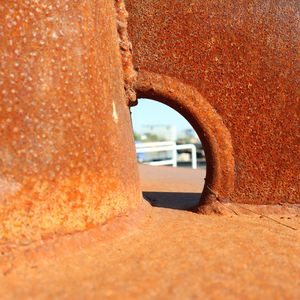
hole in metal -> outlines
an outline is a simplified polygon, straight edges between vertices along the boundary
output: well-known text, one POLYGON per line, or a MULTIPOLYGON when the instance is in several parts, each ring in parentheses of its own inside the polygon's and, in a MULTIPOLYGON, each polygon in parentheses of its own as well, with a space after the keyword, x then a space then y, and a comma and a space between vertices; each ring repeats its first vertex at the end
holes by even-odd
POLYGON ((154 100, 148 99, 139 99, 139 104, 135 107, 131 108, 131 113, 136 147, 137 157, 139 164, 140 176, 144 198, 153 206, 185 210, 191 210, 198 206, 204 186, 204 179, 206 175, 206 163, 204 151, 201 141, 195 131, 187 120, 179 113, 169 106, 154 100))

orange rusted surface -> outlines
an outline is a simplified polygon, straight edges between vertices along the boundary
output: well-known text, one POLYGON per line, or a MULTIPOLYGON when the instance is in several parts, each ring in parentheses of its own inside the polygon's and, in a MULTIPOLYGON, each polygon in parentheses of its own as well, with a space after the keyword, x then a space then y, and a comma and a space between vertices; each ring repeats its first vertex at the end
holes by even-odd
POLYGON ((140 189, 127 104, 134 105, 137 97, 152 97, 173 107, 185 116, 195 128, 202 140, 206 153, 208 168, 201 202, 211 204, 210 200, 259 204, 298 202, 300 164, 298 159, 299 87, 296 74, 299 69, 299 7, 294 0, 285 5, 266 0, 258 3, 242 2, 238 5, 219 1, 126 1, 130 14, 130 34, 135 52, 133 65, 132 45, 127 32, 127 12, 123 1, 117 0, 99 4, 92 1, 49 1, 38 2, 7 1, 0 4, 1 15, 0 74, 0 234, 3 241, 19 241, 24 243, 50 236, 55 233, 68 233, 93 227, 136 207, 140 201, 140 189))
POLYGON ((83 230, 104 222, 113 217, 135 208, 141 199, 129 113, 125 98, 122 66, 118 42, 116 13, 113 1, 1 1, 0 6, 1 15, 0 22, 0 137, 0 242, 28 243, 33 240, 43 239, 55 233, 66 233, 83 230))
POLYGON ((223 201, 228 201, 253 204, 290 203, 299 203, 300 178, 299 141, 299 113, 300 85, 299 81, 300 63, 299 59, 300 27, 300 12, 299 1, 295 0, 281 2, 268 0, 258 1, 227 1, 211 0, 207 1, 137 0, 127 0, 126 5, 129 12, 129 34, 134 48, 134 64, 140 73, 136 87, 141 96, 153 97, 168 104, 187 117, 201 137, 208 157, 208 172, 212 197, 216 196, 223 201), (206 110, 203 99, 212 107, 221 122, 214 122, 210 111, 206 110), (185 89, 181 87, 186 85, 186 91, 196 90, 201 97, 186 97, 185 89), (233 191, 227 188, 234 184, 233 191), (164 84, 163 94, 160 88, 164 84), (217 178, 223 178, 220 182, 217 178))
POLYGON ((132 64, 132 47, 127 35, 127 14, 123 1, 62 0, 22 1, 0 1, 0 295, 0 299, 241 299, 299 299, 299 239, 299 205, 257 205, 262 203, 297 202, 299 163, 296 159, 297 149, 296 112, 298 89, 296 77, 299 24, 297 2, 279 3, 272 1, 243 1, 238 4, 228 1, 179 1, 127 0, 131 16, 131 35, 136 53, 134 65, 139 68, 138 75, 132 64), (152 96, 176 109, 189 119, 203 141, 209 171, 200 170, 141 167, 141 186, 138 176, 128 105, 135 104, 136 91, 139 97, 152 96), (215 211, 224 211, 224 216, 198 214, 177 209, 192 209, 186 202, 188 193, 198 197, 205 180, 202 200, 215 211), (153 193, 152 203, 166 208, 166 200, 176 200, 180 206, 172 209, 152 207, 141 199, 140 189, 153 193), (215 196, 219 201, 247 202, 253 204, 221 203, 210 202, 215 196))
MULTIPOLYGON (((152 208, 139 223, 118 226, 109 223, 99 229, 61 237, 40 247, 33 252, 28 249, 22 257, 13 258, 4 266, 5 273, 1 277, 1 260, 0 264, 0 300, 18 299, 197 299, 299 299, 300 295, 298 280, 300 274, 299 261, 299 233, 265 218, 261 218, 257 215, 221 216, 206 216, 184 211, 156 208, 152 208)), ((299 216, 272 216, 291 226, 299 226, 299 216)))
MULTIPOLYGON (((265 205, 264 216, 260 215, 262 205, 258 205, 260 212, 252 212, 255 205, 251 205, 251 213, 240 210, 238 214, 231 213, 221 217, 214 215, 207 216, 179 210, 152 207, 141 205, 135 212, 109 221, 104 225, 82 232, 70 235, 56 236, 49 240, 29 245, 25 244, 18 247, 14 245, 0 245, 0 299, 97 299, 101 298, 126 299, 198 299, 202 298, 217 299, 298 299, 300 291, 296 279, 300 275, 299 263, 298 231, 291 228, 299 228, 299 208, 295 205, 289 210, 283 211, 283 205, 271 214, 270 205, 265 205)), ((201 191, 197 181, 204 181, 205 170, 179 169, 141 165, 140 169, 142 190, 181 192, 183 194, 201 191), (189 183, 183 180, 188 177, 189 183)), ((169 198, 173 202, 174 193, 169 193, 169 198)), ((186 196, 181 199, 185 202, 186 196)))

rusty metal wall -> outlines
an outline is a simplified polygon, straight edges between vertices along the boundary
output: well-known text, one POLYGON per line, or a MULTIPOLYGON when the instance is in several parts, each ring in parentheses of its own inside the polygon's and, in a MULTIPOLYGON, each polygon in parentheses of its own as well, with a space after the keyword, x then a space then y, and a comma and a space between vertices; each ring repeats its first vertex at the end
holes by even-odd
MULTIPOLYGON (((299 203, 300 177, 299 143, 300 53, 300 5, 298 0, 284 1, 265 0, 259 1, 250 1, 246 0, 234 1, 209 0, 205 1, 151 0, 127 0, 126 5, 129 12, 129 33, 133 48, 134 64, 139 73, 138 89, 142 89, 142 95, 161 97, 164 102, 174 106, 192 121, 199 115, 204 115, 203 107, 197 99, 185 100, 181 97, 174 102, 171 94, 166 97, 151 84, 156 80, 164 81, 170 86, 165 86, 166 90, 177 90, 178 84, 172 85, 171 79, 194 89, 207 101, 221 118, 230 135, 230 139, 225 138, 233 146, 234 189, 227 198, 234 202, 260 204, 283 203, 299 203)), ((211 123, 211 127, 216 129, 207 135, 203 134, 202 139, 205 144, 212 145, 214 137, 219 135, 218 125, 211 123)), ((202 124, 194 122, 195 129, 201 134, 203 131, 202 124)), ((216 153, 206 153, 219 159, 216 153)), ((211 174, 219 170, 209 170, 211 174)), ((214 168, 213 162, 208 168, 214 168)), ((186 93, 181 89, 181 96, 186 93)), ((220 185, 219 192, 223 191, 220 185)))

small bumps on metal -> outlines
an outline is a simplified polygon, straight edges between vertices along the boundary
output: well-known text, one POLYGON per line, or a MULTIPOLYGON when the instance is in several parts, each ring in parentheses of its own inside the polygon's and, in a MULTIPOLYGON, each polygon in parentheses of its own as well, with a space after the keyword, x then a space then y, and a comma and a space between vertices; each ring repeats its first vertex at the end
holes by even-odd
POLYGON ((132 45, 129 39, 127 30, 128 18, 128 13, 126 9, 125 4, 123 0, 115 0, 115 4, 117 24, 117 29, 119 36, 119 44, 121 56, 123 70, 125 95, 127 100, 127 105, 131 106, 135 105, 137 100, 136 93, 134 89, 134 84, 137 79, 137 73, 133 66, 132 57, 132 45))

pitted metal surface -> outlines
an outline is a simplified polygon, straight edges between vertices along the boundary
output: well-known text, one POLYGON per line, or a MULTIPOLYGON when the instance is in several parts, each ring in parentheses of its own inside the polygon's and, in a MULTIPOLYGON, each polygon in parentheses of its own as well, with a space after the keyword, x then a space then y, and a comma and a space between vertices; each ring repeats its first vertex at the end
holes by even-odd
POLYGON ((46 238, 54 234, 67 233, 84 230, 102 223, 113 217, 123 214, 134 208, 141 200, 134 145, 128 109, 124 95, 124 83, 118 39, 114 1, 62 1, 5 1, 0 3, 0 65, 0 201, 0 242, 11 241, 23 243, 46 238))
MULTIPOLYGON (((211 0, 207 1, 139 0, 125 0, 129 14, 129 33, 134 52, 134 66, 142 73, 157 74, 157 78, 165 76, 186 85, 188 90, 192 85, 217 112, 231 136, 235 165, 235 189, 230 195, 230 201, 250 204, 299 203, 300 178, 299 117, 300 84, 299 79, 300 8, 297 0, 282 2, 268 0, 258 1, 227 1, 211 0)), ((193 117, 201 116, 202 104, 192 99, 188 105, 193 106, 193 117)), ((209 135, 203 138, 204 143, 218 134, 218 128, 209 135)), ((202 124, 193 124, 197 132, 203 131, 202 124)), ((166 89, 177 89, 170 82, 166 89)), ((186 105, 177 110, 184 114, 186 105)))

